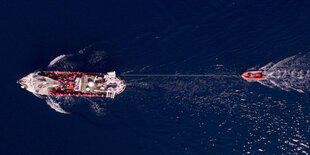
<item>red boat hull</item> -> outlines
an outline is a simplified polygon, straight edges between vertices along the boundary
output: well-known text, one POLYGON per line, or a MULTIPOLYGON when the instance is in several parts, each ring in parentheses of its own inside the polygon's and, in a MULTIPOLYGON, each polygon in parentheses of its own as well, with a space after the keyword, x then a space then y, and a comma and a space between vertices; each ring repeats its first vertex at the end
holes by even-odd
POLYGON ((265 80, 264 73, 264 71, 262 70, 258 70, 260 71, 249 71, 245 72, 240 76, 244 79, 249 80, 265 80))

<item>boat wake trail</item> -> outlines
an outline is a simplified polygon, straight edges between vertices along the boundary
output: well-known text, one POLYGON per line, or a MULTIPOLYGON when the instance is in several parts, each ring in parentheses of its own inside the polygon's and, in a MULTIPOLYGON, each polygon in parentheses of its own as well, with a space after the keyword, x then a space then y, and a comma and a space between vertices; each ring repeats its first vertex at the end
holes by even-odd
MULTIPOLYGON (((206 77, 180 77, 172 74, 168 76, 162 75, 150 75, 125 73, 125 75, 131 75, 135 78, 126 77, 127 86, 126 99, 133 107, 138 107, 146 116, 149 112, 153 117, 163 117, 163 115, 169 115, 169 120, 173 122, 170 128, 174 129, 174 125, 180 122, 184 123, 189 120, 192 123, 186 132, 183 127, 180 131, 178 127, 170 132, 165 132, 165 136, 178 137, 181 139, 191 139, 196 136, 203 145, 211 144, 211 146, 217 142, 225 142, 227 135, 236 135, 237 138, 232 140, 235 145, 243 148, 246 152, 250 151, 258 154, 262 152, 267 152, 272 145, 270 141, 276 140, 281 143, 276 149, 292 153, 305 151, 309 148, 309 142, 306 136, 308 132, 302 124, 309 124, 309 115, 303 111, 303 104, 309 103, 305 96, 290 97, 284 96, 282 92, 273 92, 273 95, 268 91, 248 86, 248 83, 241 79, 233 78, 228 78, 224 76, 206 77), (179 135, 174 133, 182 133, 180 132, 191 133, 190 135, 183 134, 179 135), (196 126, 200 129, 195 132, 191 132, 196 126), (213 131, 213 128, 218 129, 213 131), (239 135, 245 135, 244 137, 239 135)), ((271 65, 267 71, 269 75, 273 71, 269 69, 275 65, 271 65)), ((167 123, 161 127, 167 127, 171 123, 167 123)), ((206 73, 206 75, 213 75, 213 73, 206 73)))
POLYGON ((66 59, 67 55, 61 55, 55 58, 49 63, 48 67, 53 67, 54 65, 55 64, 60 62, 60 60, 64 60, 65 57, 66 59))
POLYGON ((66 114, 70 114, 70 113, 66 111, 60 106, 61 102, 57 100, 60 100, 55 97, 49 96, 46 97, 46 102, 51 108, 60 113, 66 114))
POLYGON ((310 53, 306 53, 308 54, 300 54, 289 57, 277 63, 270 63, 265 66, 260 68, 260 70, 265 70, 266 74, 266 80, 262 80, 258 82, 268 87, 273 88, 277 87, 283 90, 288 91, 294 90, 299 92, 302 93, 309 92, 310 84, 310 53))

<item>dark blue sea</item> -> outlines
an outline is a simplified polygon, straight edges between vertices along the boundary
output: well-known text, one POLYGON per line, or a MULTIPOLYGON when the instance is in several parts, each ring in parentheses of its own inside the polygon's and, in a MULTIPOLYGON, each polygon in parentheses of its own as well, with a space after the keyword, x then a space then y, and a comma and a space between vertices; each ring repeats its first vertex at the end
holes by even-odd
POLYGON ((133 0, 95 1, 65 0, 44 1, 0 0, 0 37, 1 67, 0 154, 6 155, 15 154, 138 154, 146 155, 155 154, 310 154, 310 149, 310 53, 310 1, 296 0, 274 1, 220 0, 201 1, 183 0, 133 0), (104 72, 114 71, 126 81, 128 88, 114 99, 98 98, 40 98, 21 88, 15 81, 37 70, 56 70, 94 72, 104 72), (259 82, 249 82, 239 76, 246 70, 265 69, 268 80, 259 82), (165 75, 209 75, 207 76, 127 76, 132 74, 165 75), (60 60, 50 65, 52 60, 61 55, 66 55, 60 60))

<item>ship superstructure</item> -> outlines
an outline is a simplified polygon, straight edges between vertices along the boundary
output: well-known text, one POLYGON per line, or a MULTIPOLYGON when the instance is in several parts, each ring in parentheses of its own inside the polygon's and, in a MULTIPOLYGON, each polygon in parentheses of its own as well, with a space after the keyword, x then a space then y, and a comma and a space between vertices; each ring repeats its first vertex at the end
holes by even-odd
POLYGON ((126 87, 125 81, 120 78, 116 76, 115 72, 108 72, 107 74, 103 73, 86 73, 80 72, 58 71, 42 71, 38 72, 31 73, 18 81, 21 85, 21 87, 37 95, 44 95, 67 96, 77 96, 100 97, 104 97, 113 98, 124 91, 126 87))

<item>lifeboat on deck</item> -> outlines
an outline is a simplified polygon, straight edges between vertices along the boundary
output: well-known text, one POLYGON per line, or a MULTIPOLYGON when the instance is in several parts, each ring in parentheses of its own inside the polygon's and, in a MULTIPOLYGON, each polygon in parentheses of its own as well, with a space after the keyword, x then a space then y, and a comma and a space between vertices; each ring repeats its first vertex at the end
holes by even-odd
POLYGON ((258 70, 260 71, 249 71, 245 72, 240 76, 244 79, 249 80, 265 80, 264 71, 262 70, 258 70))

